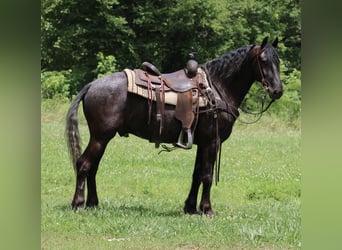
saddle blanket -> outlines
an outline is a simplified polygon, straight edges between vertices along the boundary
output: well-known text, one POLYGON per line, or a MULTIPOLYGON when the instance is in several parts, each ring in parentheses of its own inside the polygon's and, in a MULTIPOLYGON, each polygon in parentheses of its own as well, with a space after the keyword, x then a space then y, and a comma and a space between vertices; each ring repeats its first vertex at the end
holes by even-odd
MULTIPOLYGON (((152 91, 152 97, 150 96, 151 92, 146 88, 139 86, 135 83, 135 73, 133 70, 127 69, 123 69, 126 74, 128 81, 128 92, 135 94, 136 94, 145 98, 150 98, 154 101, 157 101, 157 99, 155 91, 152 91)), ((177 92, 170 91, 166 91, 168 92, 165 92, 165 104, 168 104, 176 106, 177 102, 178 94, 177 92)), ((208 101, 206 97, 203 96, 199 96, 199 107, 205 107, 208 105, 208 101)))

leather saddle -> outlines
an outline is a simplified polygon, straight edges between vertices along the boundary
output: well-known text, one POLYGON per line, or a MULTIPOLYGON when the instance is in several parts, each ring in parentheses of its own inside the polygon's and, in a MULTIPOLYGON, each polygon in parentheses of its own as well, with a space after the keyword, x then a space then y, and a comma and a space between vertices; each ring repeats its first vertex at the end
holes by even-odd
POLYGON ((165 91, 172 91, 176 92, 181 93, 188 91, 192 89, 198 89, 199 77, 197 74, 194 78, 190 78, 186 75, 185 70, 179 70, 175 72, 171 73, 162 74, 154 65, 148 62, 144 62, 142 65, 145 70, 135 69, 136 77, 136 84, 144 87, 148 88, 148 83, 150 82, 153 89, 157 88, 164 83, 165 85, 164 87, 165 91))
MULTIPOLYGON (((156 96, 156 116, 160 126, 159 129, 159 134, 162 134, 163 124, 163 119, 165 100, 165 92, 174 91, 177 95, 177 101, 175 111, 175 118, 179 120, 182 125, 182 129, 179 135, 178 141, 173 145, 186 149, 191 149, 192 147, 193 141, 191 129, 195 116, 196 110, 198 106, 198 99, 199 95, 205 95, 208 88, 208 85, 202 74, 197 73, 198 67, 192 70, 191 75, 187 74, 191 70, 184 69, 171 73, 162 74, 154 65, 148 62, 144 62, 142 65, 144 70, 140 69, 134 69, 135 75, 135 84, 148 90, 150 96, 152 96, 152 90, 156 96)), ((152 101, 149 97, 149 120, 150 122, 152 101)), ((158 142, 155 146, 159 146, 158 142)))

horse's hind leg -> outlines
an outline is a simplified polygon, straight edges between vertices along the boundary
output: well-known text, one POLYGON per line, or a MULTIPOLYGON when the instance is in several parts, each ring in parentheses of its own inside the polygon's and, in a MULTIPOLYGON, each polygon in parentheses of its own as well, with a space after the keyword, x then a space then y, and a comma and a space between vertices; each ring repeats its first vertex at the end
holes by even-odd
POLYGON ((84 206, 85 201, 84 196, 85 180, 87 177, 87 181, 88 195, 86 205, 90 207, 98 205, 98 200, 96 188, 96 183, 95 178, 100 160, 103 155, 105 149, 108 142, 108 140, 98 140, 91 138, 87 147, 84 152, 77 161, 76 172, 76 188, 74 196, 72 203, 72 208, 76 209, 84 206))

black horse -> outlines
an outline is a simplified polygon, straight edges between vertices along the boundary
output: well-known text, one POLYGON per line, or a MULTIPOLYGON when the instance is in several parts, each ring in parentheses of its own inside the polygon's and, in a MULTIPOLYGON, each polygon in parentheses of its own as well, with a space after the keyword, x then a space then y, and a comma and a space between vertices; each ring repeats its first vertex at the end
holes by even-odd
MULTIPOLYGON (((99 163, 107 144, 118 132, 120 136, 131 134, 153 141, 168 143, 176 143, 182 126, 174 116, 176 108, 172 105, 165 105, 164 116, 164 129, 157 139, 155 131, 160 129, 156 119, 155 108, 148 115, 148 101, 142 97, 128 92, 127 77, 124 72, 117 72, 96 80, 84 86, 71 104, 67 114, 66 129, 68 145, 76 174, 76 188, 72 203, 72 208, 76 209, 84 206, 85 200, 84 194, 86 181, 88 193, 86 207, 98 206, 98 199, 95 179, 99 163), (90 139, 85 151, 81 153, 78 125, 78 107, 81 100, 83 104, 83 111, 87 121, 90 133, 90 139)), ((205 63, 200 66, 206 73, 212 89, 218 101, 216 111, 199 108, 197 124, 194 133, 194 139, 193 143, 197 145, 197 152, 191 188, 184 207, 184 212, 191 214, 198 213, 197 206, 197 198, 200 185, 203 184, 203 188, 199 211, 209 216, 214 215, 211 205, 210 194, 213 178, 214 167, 219 146, 230 136, 234 123, 239 115, 238 109, 245 96, 248 92, 253 82, 258 81, 262 83, 272 100, 278 99, 282 96, 283 88, 280 78, 279 60, 276 49, 278 42, 277 37, 272 44, 268 43, 266 36, 261 45, 246 45, 205 63)))

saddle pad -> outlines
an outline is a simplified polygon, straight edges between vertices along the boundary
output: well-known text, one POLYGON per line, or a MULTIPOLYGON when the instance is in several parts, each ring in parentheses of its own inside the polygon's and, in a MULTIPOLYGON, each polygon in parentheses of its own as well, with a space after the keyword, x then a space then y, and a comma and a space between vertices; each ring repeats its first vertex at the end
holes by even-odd
MULTIPOLYGON (((154 101, 156 101, 156 94, 154 90, 152 92, 152 97, 148 95, 150 95, 148 89, 140 86, 136 85, 135 80, 135 73, 133 70, 127 69, 123 69, 126 74, 128 81, 128 92, 147 98, 150 98, 154 101)), ((178 93, 171 91, 167 91, 169 92, 165 92, 165 104, 168 104, 176 106, 177 102, 178 93)), ((199 107, 206 107, 208 103, 206 98, 202 96, 199 96, 199 107)))

